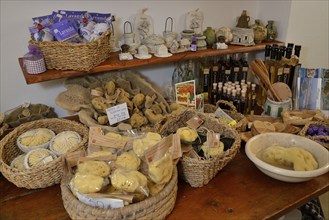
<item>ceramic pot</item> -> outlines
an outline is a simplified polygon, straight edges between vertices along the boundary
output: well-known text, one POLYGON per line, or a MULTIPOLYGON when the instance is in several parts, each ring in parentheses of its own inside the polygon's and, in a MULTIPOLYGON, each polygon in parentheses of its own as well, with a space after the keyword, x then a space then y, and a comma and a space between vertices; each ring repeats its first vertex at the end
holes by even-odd
POLYGON ((260 19, 256 19, 255 22, 255 24, 251 25, 252 30, 253 28, 254 34, 254 41, 257 45, 258 44, 262 42, 266 39, 267 35, 267 30, 266 28, 262 23, 260 19))
POLYGON ((267 34, 266 41, 274 41, 277 37, 277 29, 275 25, 273 20, 269 20, 267 26, 266 24, 267 34))
POLYGON ((208 46, 211 47, 212 47, 213 44, 216 43, 216 34, 215 30, 211 27, 207 27, 205 31, 203 33, 204 36, 206 36, 206 41, 208 46))

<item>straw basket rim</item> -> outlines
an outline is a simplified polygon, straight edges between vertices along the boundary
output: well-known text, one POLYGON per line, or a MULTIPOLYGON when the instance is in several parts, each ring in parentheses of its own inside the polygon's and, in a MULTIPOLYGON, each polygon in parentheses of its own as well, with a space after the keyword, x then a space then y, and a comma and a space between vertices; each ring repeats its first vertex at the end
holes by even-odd
POLYGON ((53 161, 32 169, 19 170, 10 166, 12 160, 24 153, 16 145, 16 140, 18 136, 26 131, 40 126, 44 127, 51 128, 57 133, 61 130, 68 130, 72 129, 78 132, 82 136, 82 141, 75 147, 69 150, 70 153, 87 145, 89 129, 79 122, 61 118, 45 118, 47 119, 42 119, 24 123, 20 125, 7 134, 0 142, 0 170, 6 179, 14 184, 18 187, 22 187, 30 189, 43 188, 59 183, 61 179, 63 171, 62 158, 63 155, 54 159, 53 161))
POLYGON ((105 218, 122 219, 150 219, 159 218, 163 219, 170 214, 174 207, 177 195, 178 185, 178 178, 177 169, 178 168, 174 167, 172 177, 170 181, 166 185, 159 193, 140 202, 129 205, 121 208, 111 209, 104 209, 87 205, 81 202, 75 197, 71 191, 68 186, 68 177, 63 178, 60 185, 63 203, 65 208, 69 215, 73 219, 101 219, 105 218), (158 203, 167 202, 159 208, 155 207, 158 203), (147 215, 146 211, 153 211, 155 212, 150 214, 153 216, 144 216, 147 215), (160 209, 165 205, 170 205, 164 210, 160 209), (81 214, 86 214, 82 217, 81 214))
POLYGON ((302 128, 298 134, 298 135, 306 137, 314 141, 315 141, 323 146, 327 149, 329 150, 329 143, 324 143, 317 140, 319 139, 328 140, 329 142, 329 136, 325 136, 321 135, 311 136, 306 134, 308 129, 311 125, 323 125, 327 127, 329 127, 329 121, 309 121, 311 122, 307 122, 303 128, 302 128))

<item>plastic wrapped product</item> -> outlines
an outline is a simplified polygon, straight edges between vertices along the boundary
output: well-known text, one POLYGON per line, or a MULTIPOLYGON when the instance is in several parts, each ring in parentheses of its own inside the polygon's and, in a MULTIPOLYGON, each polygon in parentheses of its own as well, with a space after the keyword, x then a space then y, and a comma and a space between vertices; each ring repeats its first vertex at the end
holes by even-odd
POLYGON ((82 163, 79 163, 77 167, 77 172, 79 172, 81 174, 88 174, 103 177, 107 177, 111 173, 111 169, 108 163, 107 163, 103 161, 86 161, 82 163))

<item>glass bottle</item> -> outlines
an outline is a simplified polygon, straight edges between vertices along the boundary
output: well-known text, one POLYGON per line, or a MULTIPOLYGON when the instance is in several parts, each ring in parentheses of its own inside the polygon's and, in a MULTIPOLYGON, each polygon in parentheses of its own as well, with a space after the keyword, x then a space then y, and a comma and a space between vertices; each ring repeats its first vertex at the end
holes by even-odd
POLYGON ((240 54, 237 53, 233 54, 231 62, 231 80, 232 82, 239 81, 240 69, 239 59, 239 55, 240 54))
POLYGON ((250 111, 250 115, 254 115, 255 110, 256 106, 256 84, 252 84, 251 87, 251 93, 250 91, 251 97, 251 104, 250 111))
POLYGON ((209 78, 210 74, 210 70, 208 60, 206 59, 204 64, 203 67, 202 71, 203 79, 203 89, 204 99, 205 101, 208 100, 209 88, 210 80, 209 78))
POLYGON ((213 83, 212 86, 213 86, 212 89, 210 96, 210 98, 209 103, 215 105, 216 105, 217 95, 217 83, 213 83))
POLYGON ((243 114, 245 113, 246 101, 246 90, 242 90, 241 93, 241 97, 240 104, 238 109, 239 109, 238 111, 243 114))
POLYGON ((249 67, 248 58, 248 52, 247 54, 246 52, 242 54, 240 61, 241 71, 240 69, 241 74, 240 75, 240 79, 238 80, 242 81, 242 80, 246 81, 248 77, 248 71, 249 67))
POLYGON ((236 91, 236 98, 234 102, 233 100, 233 103, 236 108, 239 113, 240 111, 239 107, 240 109, 241 95, 241 88, 237 88, 236 91))
POLYGON ((270 81, 272 84, 275 83, 277 78, 276 73, 276 65, 278 49, 278 46, 273 45, 271 49, 270 62, 270 72, 269 70, 270 81))
POLYGON ((230 102, 236 107, 237 100, 236 91, 235 89, 232 90, 231 101, 230 102))
POLYGON ((249 81, 247 82, 246 95, 246 103, 245 110, 245 114, 249 114, 250 113, 251 103, 251 82, 249 81))
POLYGON ((219 70, 217 62, 214 62, 213 66, 212 67, 212 74, 211 72, 212 76, 212 83, 218 83, 219 81, 219 73, 218 68, 219 70))
MULTIPOLYGON (((290 72, 292 67, 289 64, 285 63, 283 67, 283 82, 287 84, 288 86, 290 77, 290 72)), ((291 46, 286 48, 286 53, 285 57, 288 61, 291 58, 292 50, 291 46)))
POLYGON ((218 67, 218 71, 219 73, 218 78, 218 82, 223 82, 223 78, 225 70, 224 58, 223 55, 220 55, 218 59, 218 63, 217 61, 218 67))
POLYGON ((277 59, 277 68, 276 66, 277 71, 276 76, 277 74, 277 80, 275 81, 279 82, 283 82, 284 78, 283 71, 284 68, 282 63, 282 59, 285 49, 285 47, 280 47, 278 51, 277 57, 276 61, 277 59))
POLYGON ((217 98, 216 102, 217 104, 217 101, 222 100, 222 96, 223 94, 222 87, 223 89, 222 83, 218 83, 217 95, 216 98, 217 98))
POLYGON ((191 51, 197 51, 197 40, 195 36, 192 37, 191 46, 191 51))
MULTIPOLYGON (((296 66, 291 68, 289 83, 288 84, 290 88, 294 88, 296 80, 297 80, 297 77, 295 73, 296 68, 302 67, 301 66, 301 65, 299 62, 296 66)), ((294 55, 299 59, 300 55, 301 47, 300 45, 295 45, 294 51, 294 55)))
POLYGON ((223 82, 226 83, 224 82, 229 82, 230 80, 231 73, 230 60, 230 56, 231 55, 227 54, 224 60, 224 64, 223 71, 224 69, 223 78, 223 82))

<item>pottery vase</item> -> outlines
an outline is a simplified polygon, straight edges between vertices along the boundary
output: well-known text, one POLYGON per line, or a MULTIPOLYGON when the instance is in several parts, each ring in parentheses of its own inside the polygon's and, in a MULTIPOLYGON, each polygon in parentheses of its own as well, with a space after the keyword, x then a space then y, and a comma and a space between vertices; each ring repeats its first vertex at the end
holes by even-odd
POLYGON ((254 34, 254 41, 257 45, 258 44, 262 42, 266 39, 267 35, 267 29, 259 19, 256 19, 255 22, 255 24, 251 25, 252 30, 253 28, 254 34))
POLYGON ((211 47, 212 47, 213 44, 216 43, 216 34, 215 30, 211 27, 207 27, 205 31, 203 33, 204 36, 206 36, 206 39, 205 39, 208 46, 211 47))
POLYGON ((245 10, 243 10, 240 17, 238 18, 238 22, 236 26, 236 27, 243 28, 248 28, 249 26, 250 17, 247 15, 247 11, 245 10))
POLYGON ((267 34, 266 41, 274 41, 277 37, 277 29, 275 25, 273 20, 269 20, 267 26, 266 24, 267 34))

